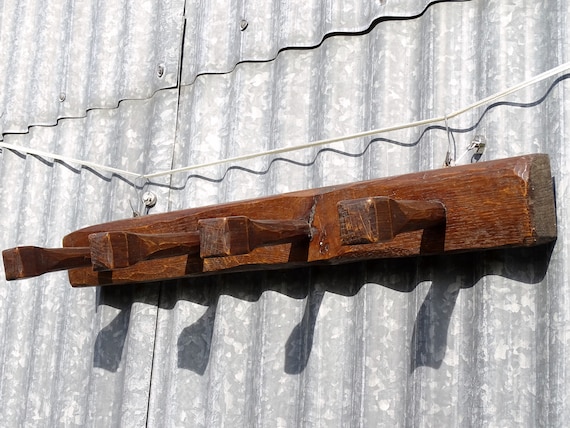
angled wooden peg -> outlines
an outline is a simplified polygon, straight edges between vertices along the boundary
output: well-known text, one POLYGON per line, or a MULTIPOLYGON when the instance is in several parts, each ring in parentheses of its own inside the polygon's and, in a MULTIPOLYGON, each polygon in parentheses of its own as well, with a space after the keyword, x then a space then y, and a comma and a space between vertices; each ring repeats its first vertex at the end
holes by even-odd
POLYGON ((390 241, 397 235, 401 233, 428 228, 445 222, 446 214, 444 204, 434 201, 396 200, 391 197, 374 197, 340 201, 337 205, 339 217, 341 241, 342 245, 366 244, 380 242, 390 241))
POLYGON ((259 247, 284 243, 303 238, 309 239, 311 232, 311 228, 308 222, 304 220, 252 220, 245 216, 230 216, 226 217, 205 219, 197 221, 200 234, 200 256, 204 258, 246 254, 259 247))
POLYGON ((96 233, 89 235, 91 258, 94 270, 98 271, 125 268, 145 260, 164 258, 188 254, 198 254, 200 247, 200 238, 198 232, 189 232, 154 234, 144 234, 119 231, 115 232, 108 232, 96 233))
POLYGON ((91 266, 89 247, 48 248, 44 248, 33 246, 22 246, 2 251, 2 254, 4 263, 6 279, 10 280, 34 277, 49 272, 91 266))

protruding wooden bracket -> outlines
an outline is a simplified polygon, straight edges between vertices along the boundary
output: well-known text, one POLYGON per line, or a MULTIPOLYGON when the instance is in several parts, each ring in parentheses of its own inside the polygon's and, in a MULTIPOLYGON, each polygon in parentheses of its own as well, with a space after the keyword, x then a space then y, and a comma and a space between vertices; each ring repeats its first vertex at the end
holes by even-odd
POLYGON ((445 208, 442 203, 434 201, 421 201, 397 200, 387 197, 380 196, 374 197, 340 201, 337 205, 340 225, 340 238, 343 245, 367 244, 392 240, 399 233, 407 232, 431 227, 445 222, 445 208))
POLYGON ((302 220, 253 220, 244 216, 229 216, 229 217, 205 219, 197 221, 200 234, 200 256, 204 258, 211 257, 218 257, 245 254, 249 253, 256 248, 269 245, 275 245, 303 238, 308 240, 311 234, 311 228, 309 222, 302 220))
POLYGON ((198 254, 200 247, 200 237, 198 232, 159 234, 140 234, 129 232, 103 232, 89 235, 92 262, 94 270, 98 271, 109 270, 128 267, 145 260, 163 258, 187 254, 198 254))
POLYGON ((45 273, 57 271, 90 266, 91 264, 89 247, 78 247, 49 249, 33 246, 23 246, 5 250, 2 253, 5 271, 6 279, 11 280, 34 277, 45 273))

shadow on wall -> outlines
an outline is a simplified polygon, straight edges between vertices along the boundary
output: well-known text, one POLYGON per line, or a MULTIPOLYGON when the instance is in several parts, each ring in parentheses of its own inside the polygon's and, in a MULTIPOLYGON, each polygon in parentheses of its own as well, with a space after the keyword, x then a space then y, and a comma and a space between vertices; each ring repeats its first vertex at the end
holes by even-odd
POLYGON ((157 284, 101 288, 97 305, 108 305, 121 310, 113 321, 99 332, 95 345, 94 366, 113 372, 119 368, 128 331, 131 306, 135 301, 155 305, 168 311, 181 299, 206 306, 207 310, 197 321, 182 330, 177 342, 178 367, 203 375, 208 367, 217 305, 220 296, 226 295, 255 303, 265 291, 276 291, 296 299, 307 299, 303 318, 292 331, 285 345, 284 371, 289 374, 299 374, 306 368, 311 354, 314 331, 324 293, 332 293, 349 297, 355 296, 366 283, 375 283, 403 293, 410 293, 421 283, 431 280, 431 286, 417 314, 412 335, 410 371, 425 366, 438 369, 441 365, 446 353, 448 328, 460 289, 474 287, 480 279, 487 275, 496 275, 530 284, 540 283, 546 274, 554 244, 542 246, 451 255, 396 259, 385 259, 335 266, 321 266, 299 269, 228 274, 202 278, 198 280, 170 282, 163 285, 157 284))
POLYGON ((115 287, 102 287, 98 289, 97 302, 97 306, 108 306, 119 309, 119 313, 109 324, 99 331, 94 346, 94 352, 93 365, 97 368, 102 368, 111 372, 115 372, 119 369, 130 323, 131 307, 134 302, 140 302, 149 305, 155 305, 158 301, 159 291, 157 285, 151 287, 147 284, 137 284, 115 287))

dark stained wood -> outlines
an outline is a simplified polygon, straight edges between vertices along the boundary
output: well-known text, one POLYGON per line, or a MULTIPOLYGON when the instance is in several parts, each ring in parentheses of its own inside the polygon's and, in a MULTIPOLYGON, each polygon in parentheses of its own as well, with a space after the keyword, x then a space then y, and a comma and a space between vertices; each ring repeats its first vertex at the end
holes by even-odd
POLYGON ((435 170, 378 180, 373 183, 365 182, 355 184, 346 192, 358 198, 373 194, 388 196, 397 200, 415 200, 438 201, 444 204, 446 211, 446 221, 442 247, 427 245, 423 238, 429 230, 401 233, 390 241, 371 244, 343 246, 340 240, 340 225, 329 215, 319 215, 336 209, 334 198, 324 197, 318 201, 313 227, 317 228, 322 236, 312 242, 309 251, 309 261, 345 262, 351 259, 359 260, 367 258, 397 257, 509 247, 534 245, 551 241, 556 238, 556 222, 552 181, 547 155, 528 155, 519 157, 435 170), (541 205, 543 217, 532 216, 533 206, 541 205))
POLYGON ((337 204, 339 219, 341 245, 347 245, 366 244, 392 240, 397 234, 432 227, 445 221, 445 208, 442 203, 434 201, 421 201, 397 200, 387 197, 379 196, 375 197, 341 201, 337 204))
POLYGON ((95 271, 109 270, 128 267, 145 260, 163 258, 182 255, 197 255, 200 250, 200 237, 198 232, 188 232, 164 234, 141 234, 129 232, 103 232, 91 234, 88 238, 90 243, 92 264, 95 271))
POLYGON ((73 286, 102 285, 152 281, 240 270, 271 269, 304 265, 308 263, 331 264, 360 260, 535 245, 556 239, 556 223, 553 188, 548 156, 538 154, 441 169, 344 185, 309 190, 264 198, 140 217, 92 226, 74 232, 64 237, 64 247, 87 247, 91 245, 89 235, 122 232, 147 235, 201 233, 201 240, 210 240, 202 250, 204 259, 191 252, 181 254, 176 250, 167 258, 143 260, 135 264, 122 262, 102 263, 106 268, 129 265, 125 268, 96 272, 91 267, 72 269, 68 273, 73 286), (292 231, 284 232, 288 225, 293 225, 292 231), (360 224, 353 215, 362 215, 360 224), (212 225, 212 234, 204 232, 212 225), (286 237, 281 241, 279 233, 286 237))
MULTIPOLYGON (((160 277, 167 279, 198 275, 208 272, 222 271, 228 269, 228 265, 237 270, 247 270, 253 268, 262 268, 277 267, 281 265, 294 266, 307 262, 307 248, 301 248, 295 243, 286 243, 267 247, 260 247, 247 254, 224 257, 213 257, 205 259, 198 259, 192 256, 185 255, 164 259, 147 260, 127 268, 103 272, 95 272, 91 269, 74 269, 69 271, 70 281, 74 286, 101 285, 155 281, 160 277)), ((295 194, 287 194, 269 198, 281 201, 277 204, 271 203, 266 204, 260 199, 203 207, 127 219, 88 227, 74 232, 64 237, 64 246, 80 246, 81 241, 89 246, 89 235, 93 233, 123 231, 144 234, 158 233, 189 232, 198 230, 198 221, 202 219, 227 217, 242 214, 253 220, 274 219, 302 219, 308 222, 311 217, 314 204, 313 198, 295 194)))
POLYGON ((257 248, 247 254, 207 258, 198 261, 188 256, 166 259, 144 261, 132 267, 110 272, 102 278, 88 269, 70 270, 70 281, 76 286, 124 283, 209 274, 227 271, 291 267, 311 263, 337 263, 387 257, 398 257, 537 244, 548 242, 556 238, 556 224, 552 183, 548 155, 527 155, 519 157, 441 169, 338 186, 304 191, 258 199, 142 217, 94 226, 70 234, 63 240, 66 246, 88 245, 87 235, 94 232, 129 229, 138 233, 157 233, 196 230, 198 221, 202 219, 241 215, 256 220, 286 219, 307 221, 315 231, 307 246, 289 243, 257 248), (432 230, 440 227, 401 233, 388 242, 352 245, 342 245, 337 204, 344 200, 366 198, 384 195, 395 200, 440 201, 446 208, 445 227, 434 235, 432 230))
POLYGON ((261 246, 275 245, 303 238, 309 240, 311 229, 307 220, 252 220, 244 216, 228 216, 230 217, 203 219, 198 221, 200 236, 200 256, 204 258, 246 254, 261 246))
POLYGON ((6 280, 11 280, 34 277, 46 273, 56 271, 82 267, 87 267, 91 265, 90 255, 90 251, 89 247, 80 247, 49 249, 32 246, 23 246, 2 251, 6 280))
POLYGON ((248 226, 249 220, 246 216, 232 216, 228 217, 198 220, 198 225, 201 238, 200 257, 226 256, 244 254, 248 254, 251 250, 249 240, 248 226))

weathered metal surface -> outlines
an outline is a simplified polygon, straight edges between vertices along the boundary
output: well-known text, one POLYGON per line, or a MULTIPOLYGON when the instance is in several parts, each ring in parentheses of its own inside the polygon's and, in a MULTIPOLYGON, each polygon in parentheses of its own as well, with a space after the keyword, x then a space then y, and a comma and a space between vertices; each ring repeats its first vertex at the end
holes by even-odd
POLYGON ((29 0, 25 1, 7 0, 0 5, 2 24, 0 28, 0 76, 0 141, 6 133, 26 133, 30 126, 56 126, 60 119, 85 117, 87 111, 95 109, 114 109, 124 99, 148 99, 157 91, 175 87, 178 82, 180 52, 182 40, 184 1, 178 0, 129 2, 108 0, 78 4, 59 0, 29 0))
MULTIPOLYGON (((570 113, 567 73, 449 121, 460 155, 477 133, 487 138, 486 160, 542 151, 550 155, 557 196, 558 239, 553 249, 492 252, 470 256, 389 261, 284 272, 242 274, 112 290, 70 289, 64 274, 0 286, 0 417, 4 425, 150 426, 227 425, 288 426, 564 426, 570 418, 568 369, 570 310, 568 226, 570 113)), ((250 1, 229 8, 223 3, 186 2, 185 32, 181 33, 183 4, 147 10, 140 2, 118 26, 110 19, 122 5, 100 2, 89 12, 81 2, 2 2, 0 110, 3 140, 141 172, 161 170, 445 114, 569 60, 569 5, 566 1, 532 2, 471 1, 433 3, 420 18, 372 22, 383 14, 415 16, 426 4, 393 0, 382 2, 329 2, 322 9, 314 2, 277 3, 250 1), (182 87, 163 90, 155 65, 166 45, 174 67, 182 55, 182 87), (49 20, 75 14, 90 22, 85 35, 75 23, 61 38, 49 20), (159 21, 168 33, 147 31, 159 21), (59 106, 78 101, 69 111, 59 106), (92 49, 84 56, 86 38, 92 49), (242 18, 249 24, 240 32, 242 18)), ((151 213, 430 169, 443 163, 449 140, 443 124, 428 129, 413 129, 280 156, 214 167, 162 179, 150 187, 159 198, 151 213)), ((134 180, 3 150, 0 165, 0 196, 4 207, 0 233, 1 249, 17 244, 59 245, 59 237, 82 226, 122 218, 144 208, 134 180)), ((166 60, 167 86, 177 85, 170 63, 166 60)))

